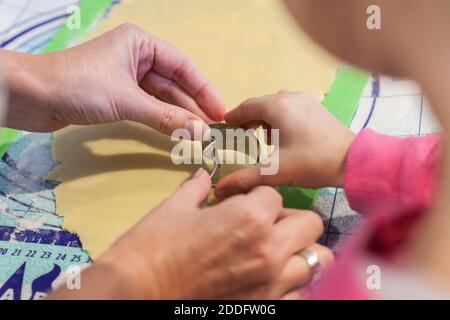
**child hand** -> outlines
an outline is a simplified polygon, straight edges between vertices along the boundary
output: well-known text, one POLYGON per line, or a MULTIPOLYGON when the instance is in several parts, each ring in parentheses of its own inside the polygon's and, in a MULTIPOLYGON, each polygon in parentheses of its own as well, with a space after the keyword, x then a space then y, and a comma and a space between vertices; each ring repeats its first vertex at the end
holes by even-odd
POLYGON ((348 150, 354 138, 354 134, 346 127, 326 111, 314 97, 306 93, 298 93, 282 91, 278 94, 249 99, 225 116, 227 124, 247 127, 262 124, 271 128, 280 130, 279 161, 279 169, 276 175, 261 175, 259 164, 230 174, 221 179, 215 189, 217 198, 222 199, 237 193, 244 193, 258 185, 291 185, 312 188, 331 186, 342 186, 346 156, 348 150))

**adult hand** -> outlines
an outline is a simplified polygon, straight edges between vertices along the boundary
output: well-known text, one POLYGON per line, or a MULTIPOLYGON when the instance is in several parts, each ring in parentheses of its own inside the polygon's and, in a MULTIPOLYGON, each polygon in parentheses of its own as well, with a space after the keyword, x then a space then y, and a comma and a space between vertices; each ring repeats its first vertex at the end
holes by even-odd
POLYGON ((10 89, 10 108, 7 120, 7 126, 30 131, 54 131, 71 124, 83 125, 128 120, 140 122, 168 135, 176 128, 193 128, 193 119, 202 120, 206 122, 222 121, 224 113, 224 104, 211 84, 188 57, 168 43, 134 26, 127 24, 84 44, 58 53, 34 56, 4 51, 0 51, 2 57, 6 62, 5 67, 10 89))
POLYGON ((192 180, 188 181, 173 195, 156 208, 119 240, 82 275, 83 282, 81 291, 60 290, 50 298, 71 298, 76 293, 78 298, 103 298, 108 297, 150 299, 271 299, 299 297, 299 288, 309 283, 311 279, 311 271, 303 258, 296 253, 306 248, 318 254, 322 270, 327 269, 333 260, 333 255, 328 248, 315 244, 323 229, 322 221, 315 213, 304 211, 283 209, 280 195, 271 187, 257 187, 247 194, 232 197, 213 207, 201 208, 210 190, 211 182, 207 173, 202 168, 192 180), (116 284, 114 290, 106 290, 109 281, 116 284))
POLYGON ((274 129, 279 129, 279 169, 276 175, 260 175, 260 164, 230 174, 221 179, 215 188, 217 198, 222 199, 234 194, 244 193, 258 185, 290 185, 313 188, 332 186, 342 186, 346 156, 354 137, 353 133, 325 110, 314 97, 306 93, 298 93, 283 91, 278 94, 249 99, 226 115, 225 119, 228 124, 246 127, 261 125, 274 129))

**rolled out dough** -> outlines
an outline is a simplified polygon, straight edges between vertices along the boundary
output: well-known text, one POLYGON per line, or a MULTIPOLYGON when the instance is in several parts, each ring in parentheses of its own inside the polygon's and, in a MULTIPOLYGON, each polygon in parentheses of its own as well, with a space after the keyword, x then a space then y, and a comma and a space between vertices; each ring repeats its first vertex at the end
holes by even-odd
MULTIPOLYGON (((314 45, 295 25, 278 0, 153 0, 141 1, 136 0, 116 6, 105 21, 99 26, 98 35, 124 22, 131 22, 174 44, 188 54, 204 72, 222 94, 228 107, 232 108, 249 97, 274 93, 281 89, 309 91, 320 97, 330 86, 339 63, 314 45)), ((63 215, 65 228, 79 235, 84 247, 94 259, 107 249, 116 239, 161 201, 167 197, 197 169, 193 166, 175 166, 170 159, 171 142, 169 138, 141 125, 125 122, 114 124, 86 127, 71 127, 55 133, 54 148, 55 159, 62 164, 51 174, 51 178, 62 182, 55 190, 58 212, 63 215)))

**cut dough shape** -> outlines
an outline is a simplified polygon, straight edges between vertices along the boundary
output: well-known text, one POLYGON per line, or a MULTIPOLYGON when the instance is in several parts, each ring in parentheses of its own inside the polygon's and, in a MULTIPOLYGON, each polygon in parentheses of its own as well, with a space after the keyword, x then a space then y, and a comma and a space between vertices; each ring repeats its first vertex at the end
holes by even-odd
MULTIPOLYGON (((198 0, 194 1, 178 0, 138 0, 115 6, 107 19, 100 24, 98 35, 124 22, 131 22, 170 42, 188 54, 204 72, 222 94, 229 109, 250 97, 274 93, 281 89, 309 91, 321 98, 330 86, 339 63, 321 50, 298 29, 278 0, 198 0)), ((82 244, 94 260, 107 249, 114 241, 161 201, 175 191, 182 182, 189 178, 197 168, 193 166, 175 166, 170 159, 170 151, 173 146, 169 138, 141 125, 125 122, 114 124, 86 127, 73 126, 55 133, 54 148, 55 159, 62 164, 52 173, 51 178, 62 182, 55 190, 58 212, 64 216, 63 227, 79 235, 82 244)))

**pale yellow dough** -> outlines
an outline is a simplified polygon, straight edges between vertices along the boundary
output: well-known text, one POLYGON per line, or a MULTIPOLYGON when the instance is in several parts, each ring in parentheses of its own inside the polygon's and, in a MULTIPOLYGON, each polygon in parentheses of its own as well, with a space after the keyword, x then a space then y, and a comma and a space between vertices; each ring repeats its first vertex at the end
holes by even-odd
MULTIPOLYGON (((249 97, 274 93, 281 89, 309 91, 321 97, 331 85, 338 63, 315 46, 296 26, 278 0, 135 0, 116 6, 108 17, 100 26, 98 35, 124 22, 132 22, 179 47, 192 58, 219 90, 230 109, 249 97)), ((161 201, 167 197, 184 181, 190 177, 195 170, 193 166, 176 166, 171 163, 169 152, 172 147, 170 139, 140 125, 128 123, 120 123, 101 126, 83 127, 71 127, 55 134, 54 151, 56 160, 62 163, 50 176, 62 182, 55 190, 58 212, 64 216, 64 227, 80 236, 83 246, 94 259, 107 249, 114 241, 161 201)))

